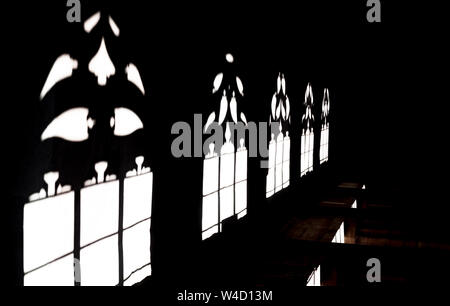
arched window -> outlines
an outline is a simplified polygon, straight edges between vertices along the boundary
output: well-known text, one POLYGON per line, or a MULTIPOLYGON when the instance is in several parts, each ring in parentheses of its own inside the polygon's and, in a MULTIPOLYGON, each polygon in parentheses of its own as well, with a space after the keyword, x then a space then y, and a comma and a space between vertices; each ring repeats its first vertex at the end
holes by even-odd
MULTIPOLYGON (((119 37, 121 31, 111 16, 98 12, 84 22, 85 35, 96 35, 101 40, 96 42, 97 53, 87 62, 75 59, 69 54, 60 55, 54 63, 40 94, 41 104, 56 103, 61 106, 65 102, 57 99, 69 95, 64 91, 70 84, 85 85, 95 93, 95 101, 81 100, 79 106, 66 108, 49 123, 41 134, 41 145, 64 146, 58 153, 69 154, 72 148, 88 148, 79 156, 74 157, 81 169, 79 177, 67 173, 67 169, 47 172, 43 177, 48 189, 43 188, 29 197, 29 203, 24 204, 23 235, 24 285, 131 285, 151 274, 150 255, 150 224, 152 212, 152 196, 153 174, 144 164, 144 155, 135 155, 129 160, 133 153, 126 156, 113 156, 113 149, 105 137, 119 147, 118 154, 128 148, 120 148, 121 143, 133 144, 131 139, 145 127, 136 110, 128 103, 136 97, 138 101, 146 95, 138 68, 132 62, 124 66, 112 61, 109 55, 108 42, 119 37), (119 99, 111 101, 112 93, 117 87, 128 90, 120 95, 130 94, 127 101, 119 99), (111 161, 99 159, 92 153, 105 152, 104 156, 110 156, 111 161), (92 177, 83 177, 93 169, 96 174, 92 177), (115 86, 108 86, 110 78, 115 86), (94 159, 95 167, 88 163, 94 159), (80 67, 82 62, 88 67, 80 67), (125 165, 120 163, 127 158, 125 165), (133 162, 135 167, 129 168, 133 162)), ((64 162, 56 164, 65 166, 64 156, 57 157, 64 162)), ((46 154, 57 155, 52 152, 46 154)))
POLYGON ((320 162, 321 164, 327 161, 328 161, 329 143, 329 115, 330 105, 329 96, 329 92, 327 88, 325 88, 324 91, 324 95, 322 103, 321 124, 320 150, 320 162))
POLYGON ((222 225, 224 220, 236 215, 238 219, 246 215, 247 211, 247 164, 248 154, 245 144, 245 135, 234 134, 234 126, 238 124, 248 125, 244 113, 238 110, 238 102, 244 95, 242 82, 234 71, 233 63, 235 58, 230 54, 226 54, 226 71, 219 74, 215 77, 213 85, 213 96, 220 105, 219 110, 211 112, 204 128, 205 132, 213 130, 221 136, 208 144, 209 150, 205 157, 203 165, 203 190, 202 213, 202 240, 206 239, 214 234, 222 231, 222 225))
POLYGON ((342 222, 340 226, 336 232, 335 235, 332 240, 333 243, 345 243, 345 233, 344 222, 342 222))
POLYGON ((266 180, 266 197, 270 197, 275 193, 289 186, 290 178, 290 145, 289 128, 291 119, 290 116, 290 104, 289 99, 286 93, 286 84, 284 76, 281 72, 277 78, 277 88, 272 98, 271 105, 271 114, 269 119, 271 140, 269 143, 269 151, 268 172, 266 180))
POLYGON ((302 118, 301 150, 300 173, 302 177, 309 172, 313 171, 313 163, 314 141, 314 116, 312 112, 313 102, 313 94, 311 85, 308 82, 307 88, 305 94, 305 99, 304 103, 305 107, 305 112, 302 118))

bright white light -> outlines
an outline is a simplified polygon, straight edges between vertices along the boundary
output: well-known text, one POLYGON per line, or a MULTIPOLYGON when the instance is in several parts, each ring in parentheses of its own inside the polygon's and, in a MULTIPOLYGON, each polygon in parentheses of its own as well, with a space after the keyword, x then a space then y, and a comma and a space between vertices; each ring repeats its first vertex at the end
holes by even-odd
POLYGON ((332 242, 335 243, 345 243, 345 233, 344 222, 342 222, 335 235, 333 238, 332 242))
POLYGON ((124 228, 128 227, 140 221, 151 217, 152 209, 152 191, 153 173, 146 173, 148 174, 139 175, 134 177, 126 178, 124 181, 124 197, 123 220, 123 224, 124 228))
POLYGON ((218 223, 218 193, 216 192, 209 195, 203 197, 202 212, 202 231, 204 231, 216 224, 218 223))
POLYGON ((285 119, 289 118, 290 112, 290 102, 288 97, 286 97, 286 117, 285 119))
MULTIPOLYGON (((151 260, 150 255, 150 226, 151 220, 149 219, 138 224, 130 228, 123 231, 123 259, 124 279, 128 278, 135 270, 141 268, 145 265, 150 264, 151 260)), ((144 277, 151 275, 149 274, 147 275, 140 275, 144 277)), ((128 282, 129 286, 133 283, 128 282)))
POLYGON ((241 120, 245 123, 246 126, 248 124, 247 121, 245 114, 242 112, 241 112, 240 116, 241 120))
MULTIPOLYGON (((221 150, 220 171, 220 220, 222 221, 227 218, 232 216, 234 213, 234 185, 235 181, 234 162, 235 155, 234 146, 229 140, 228 137, 228 141, 223 145, 221 150)), ((227 130, 229 133, 229 125, 227 125, 227 130)))
POLYGON ((63 139, 74 142, 79 142, 88 139, 88 123, 87 119, 88 113, 88 109, 83 107, 75 108, 66 111, 54 119, 47 127, 44 131, 41 136, 41 140, 43 141, 54 137, 63 139))
POLYGON ((219 89, 221 85, 223 78, 223 73, 218 73, 220 74, 217 74, 214 80, 213 85, 213 94, 217 92, 219 89))
POLYGON ((109 16, 108 20, 109 22, 109 26, 110 24, 111 29, 117 38, 120 34, 120 30, 116 23, 114 21, 111 17, 112 16, 109 16))
POLYGON ((243 217, 247 214, 247 209, 244 210, 237 214, 237 219, 239 219, 243 217))
POLYGON ((236 212, 234 213, 239 213, 247 209, 247 181, 243 181, 235 184, 235 195, 236 201, 235 206, 236 212))
POLYGON ((281 105, 280 103, 276 109, 275 116, 276 119, 279 119, 281 111, 281 105))
POLYGON ((65 257, 43 267, 39 269, 24 275, 24 286, 74 286, 74 260, 73 253, 65 257))
POLYGON ((219 227, 220 226, 216 225, 215 226, 207 230, 202 233, 202 240, 204 240, 219 232, 219 227))
POLYGON ((311 101, 311 106, 313 103, 313 94, 312 87, 310 83, 308 83, 307 88, 307 90, 305 96, 305 101, 308 100, 309 97, 311 101))
POLYGON ((72 76, 73 70, 77 69, 78 65, 77 61, 71 58, 69 54, 63 54, 56 59, 48 75, 43 87, 40 96, 41 101, 55 84, 63 80, 72 76))
POLYGON ((203 195, 205 195, 209 194, 218 190, 219 166, 219 157, 215 156, 217 157, 212 157, 206 158, 204 161, 203 176, 203 195))
POLYGON ((281 75, 279 74, 277 78, 277 88, 276 93, 280 93, 281 89, 281 75))
POLYGON ((236 154, 236 172, 235 179, 236 183, 235 188, 235 213, 239 213, 247 208, 247 149, 239 149, 236 154))
POLYGON ((239 149, 236 153, 236 173, 235 178, 236 182, 239 182, 247 179, 247 151, 244 147, 244 149, 239 149))
POLYGON ((124 229, 123 236, 124 276, 124 285, 132 285, 140 281, 151 274, 151 267, 142 267, 150 264, 150 227, 151 219, 152 205, 152 191, 153 173, 149 172, 143 174, 142 166, 144 161, 144 156, 137 156, 135 160, 137 167, 136 176, 124 179, 124 194, 123 225, 124 229))
POLYGON ((314 143, 314 132, 310 132, 309 138, 309 142, 308 163, 308 171, 312 171, 313 169, 313 161, 314 143))
POLYGON ((285 138, 284 136, 283 145, 283 188, 285 188, 289 186, 290 176, 290 142, 289 133, 287 132, 285 138))
POLYGON ((328 119, 330 106, 329 97, 329 93, 327 88, 325 88, 324 91, 324 95, 322 103, 322 117, 321 115, 322 123, 320 143, 320 151, 319 155, 320 161, 321 164, 327 161, 328 161, 329 143, 329 123, 328 119))
POLYGON ((24 262, 24 271, 25 273, 40 266, 69 253, 73 252, 74 238, 74 192, 68 193, 26 204, 24 207, 23 232, 24 262))
POLYGON ((100 19, 100 12, 98 12, 96 13, 87 19, 84 23, 84 30, 88 33, 90 33, 95 26, 96 26, 100 19))
POLYGON ((105 178, 104 174, 107 168, 108 164, 106 161, 99 161, 101 162, 97 162, 94 167, 97 174, 97 182, 99 183, 103 183, 105 178))
MULTIPOLYGON (((240 218, 246 214, 247 200, 247 153, 244 139, 240 139, 240 144, 234 145, 231 138, 232 134, 229 126, 230 122, 226 122, 225 141, 221 148, 217 148, 218 153, 214 153, 215 145, 210 143, 210 151, 205 156, 203 168, 203 188, 202 217, 202 240, 206 239, 218 232, 222 231, 222 221, 234 215, 240 218)), ((229 87, 224 89, 221 98, 217 122, 220 126, 225 120, 229 108, 231 118, 234 123, 238 123, 239 119, 247 125, 247 120, 243 112, 240 113, 240 117, 238 117, 238 111, 236 95, 236 90, 229 87), (226 98, 231 94, 231 99, 226 98)), ((224 76, 222 72, 216 75, 213 84, 213 93, 216 93, 221 88, 224 76)), ((216 119, 216 112, 212 111, 205 124, 204 131, 207 131, 210 126, 216 119)), ((235 77, 237 90, 242 97, 243 94, 243 84, 239 77, 235 77)), ((235 60, 231 54, 226 54, 226 58, 227 62, 231 63, 235 60)))
POLYGON ((83 188, 80 192, 80 223, 80 240, 81 246, 83 246, 106 236, 117 233, 118 229, 119 209, 119 181, 112 181, 101 184, 83 188))
POLYGON ((127 108, 122 107, 118 108, 115 108, 115 116, 114 135, 119 136, 127 136, 139 129, 143 129, 143 124, 140 118, 134 112, 127 108))
POLYGON ((235 97, 234 96, 231 98, 230 105, 230 110, 233 121, 237 124, 238 123, 237 110, 237 102, 235 97))
POLYGON ((272 116, 275 120, 277 119, 276 116, 277 97, 275 92, 273 96, 272 95, 271 106, 272 116))
POLYGON ((142 94, 145 95, 145 91, 141 77, 138 69, 134 64, 130 63, 126 68, 126 72, 128 81, 129 81, 138 87, 142 94))
POLYGON ((301 176, 302 176, 309 172, 313 170, 313 163, 314 141, 314 133, 312 132, 307 128, 306 133, 301 136, 301 145, 302 143, 301 152, 301 176))
POLYGON ((236 81, 237 87, 242 97, 244 94, 243 89, 244 91, 243 86, 243 84, 239 77, 236 77, 236 81))
POLYGON ((210 125, 214 122, 215 118, 215 112, 212 112, 209 116, 206 123, 204 128, 204 132, 206 132, 210 125))
POLYGON ((214 146, 212 143, 210 146, 210 152, 204 160, 203 171, 203 189, 202 218, 202 231, 208 230, 202 233, 202 239, 208 238, 219 230, 217 226, 210 229, 209 228, 217 224, 219 216, 218 203, 218 193, 219 161, 219 157, 215 155, 214 150, 214 146))
POLYGON ((282 187, 283 175, 282 171, 283 169, 282 165, 283 161, 283 134, 280 132, 277 137, 276 146, 276 151, 275 164, 276 162, 275 169, 275 192, 281 191, 282 187))
POLYGON ((266 196, 267 198, 273 195, 274 194, 275 186, 275 169, 276 147, 276 143, 274 139, 274 134, 271 134, 272 138, 269 144, 269 149, 268 168, 268 172, 266 180, 266 196))
POLYGON ((283 117, 285 119, 286 118, 286 114, 284 106, 281 102, 280 104, 281 110, 282 119, 283 117))
POLYGON ((307 285, 308 286, 321 286, 320 268, 320 264, 311 274, 308 280, 307 285))
POLYGON ((49 172, 45 174, 43 178, 46 183, 48 187, 47 195, 50 197, 55 195, 55 184, 59 177, 59 173, 57 172, 49 172))
POLYGON ((97 81, 99 86, 105 86, 109 77, 115 74, 115 67, 110 58, 107 50, 104 38, 103 37, 100 46, 96 54, 89 63, 88 67, 90 72, 97 76, 97 81))
POLYGON ((67 185, 63 186, 62 185, 58 185, 57 191, 57 195, 58 194, 66 193, 71 191, 71 186, 67 185))
POLYGON ((300 170, 301 176, 302 176, 306 174, 306 167, 307 169, 306 160, 306 156, 305 152, 306 152, 305 148, 306 140, 306 136, 303 132, 301 138, 301 159, 300 164, 301 172, 300 170))
MULTIPOLYGON (((223 188, 234 184, 234 152, 232 151, 231 153, 227 154, 222 152, 221 158, 220 173, 220 187, 223 188)), ((221 148, 223 149, 228 144, 226 144, 221 148)), ((230 142, 229 145, 233 146, 230 142)))
POLYGON ((116 286, 119 282, 119 270, 118 247, 118 234, 112 236, 85 247, 80 250, 80 259, 81 281, 81 286, 116 286))
POLYGON ((227 98, 225 92, 224 93, 221 99, 220 104, 220 108, 218 122, 219 125, 222 124, 226 116, 228 109, 228 103, 227 98))
POLYGON ((234 185, 230 185, 232 186, 224 188, 220 191, 220 220, 221 222, 226 219, 234 215, 234 185))
POLYGON ((314 135, 314 132, 312 128, 314 123, 314 117, 311 109, 313 105, 312 87, 308 82, 307 88, 305 94, 305 99, 304 103, 306 107, 305 112, 302 118, 302 122, 303 128, 302 127, 301 146, 301 176, 303 176, 307 173, 313 170, 314 135))
POLYGON ((137 174, 139 175, 143 174, 142 171, 143 171, 143 167, 142 166, 144 161, 144 157, 142 156, 138 156, 135 158, 135 162, 137 166, 137 174))
POLYGON ((124 286, 131 286, 142 281, 143 279, 152 274, 152 270, 151 265, 148 265, 137 271, 132 274, 128 279, 124 281, 124 286))

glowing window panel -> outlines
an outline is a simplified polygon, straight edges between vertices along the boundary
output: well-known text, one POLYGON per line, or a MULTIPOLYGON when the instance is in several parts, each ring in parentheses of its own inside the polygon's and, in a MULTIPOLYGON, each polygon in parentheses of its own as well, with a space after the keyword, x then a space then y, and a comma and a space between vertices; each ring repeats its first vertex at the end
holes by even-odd
MULTIPOLYGON (((222 222, 227 219, 236 215, 238 219, 246 215, 247 201, 247 151, 245 147, 245 138, 236 139, 230 125, 241 123, 247 126, 247 120, 245 114, 239 111, 238 101, 244 96, 244 88, 241 80, 237 75, 227 76, 228 72, 221 72, 214 77, 212 92, 218 103, 219 109, 210 113, 203 129, 207 131, 213 122, 225 129, 224 144, 220 140, 220 145, 214 142, 209 144, 209 151, 205 155, 203 163, 202 218, 202 240, 206 239, 217 233, 222 231, 222 222)), ((226 63, 231 64, 235 61, 231 54, 226 54, 226 63)))
POLYGON ((219 183, 218 185, 219 173, 219 157, 215 156, 217 157, 212 157, 204 159, 203 184, 203 195, 207 195, 211 193, 216 192, 218 189, 219 183))
POLYGON ((125 228, 143 220, 151 217, 152 209, 152 192, 153 174, 152 172, 124 179, 124 197, 123 220, 123 227, 125 228))
POLYGON ((131 286, 142 281, 143 279, 152 274, 152 269, 150 264, 146 266, 145 266, 139 270, 136 271, 132 274, 125 280, 124 281, 124 286, 131 286))
MULTIPOLYGON (((244 211, 247 207, 247 150, 242 147, 236 152, 236 173, 235 182, 236 180, 235 187, 235 214, 239 214, 244 211)), ((238 219, 244 215, 240 214, 242 215, 238 215, 238 219)))
POLYGON ((344 222, 342 222, 335 235, 333 238, 332 242, 335 243, 345 243, 345 235, 344 222))
POLYGON ((204 159, 203 168, 203 192, 202 215, 202 240, 206 239, 218 232, 219 212, 219 164, 219 157, 214 154, 213 147, 211 147, 212 149, 209 155, 204 159))
POLYGON ((267 198, 273 195, 275 190, 275 162, 276 148, 276 144, 274 140, 274 136, 272 133, 272 139, 269 144, 269 151, 268 168, 268 172, 266 180, 266 196, 267 198))
POLYGON ((329 113, 330 107, 329 96, 329 92, 327 88, 325 88, 324 93, 324 95, 322 105, 322 112, 321 116, 322 124, 321 130, 320 147, 320 162, 321 164, 327 161, 328 161, 329 149, 329 113))
POLYGON ((283 134, 280 132, 278 135, 276 143, 276 156, 275 163, 276 161, 275 168, 275 192, 279 192, 282 188, 283 172, 283 134))
POLYGON ((311 274, 308 279, 307 286, 321 286, 320 264, 311 274))
POLYGON ((74 286, 74 258, 72 253, 68 255, 29 273, 25 274, 24 279, 24 286, 74 286))
POLYGON ((313 172, 314 163, 313 159, 314 147, 314 116, 312 112, 313 106, 313 98, 312 87, 308 82, 307 88, 305 94, 305 99, 304 103, 305 107, 305 112, 302 118, 302 123, 301 146, 301 159, 300 164, 301 168, 300 175, 303 176, 309 172, 313 172))
POLYGON ((109 182, 103 183, 81 189, 80 194, 80 243, 82 247, 99 239, 118 232, 119 212, 119 181, 113 181, 109 182))
POLYGON ((276 92, 273 94, 271 104, 270 126, 271 140, 269 144, 268 172, 266 179, 266 198, 270 197, 276 193, 289 186, 290 176, 290 147, 289 128, 291 120, 290 113, 290 104, 288 95, 286 93, 286 81, 283 73, 279 73, 277 80, 276 92))
POLYGON ((234 189, 235 171, 234 173, 235 165, 234 166, 235 159, 234 146, 230 143, 226 143, 222 148, 224 153, 221 155, 220 176, 220 216, 220 222, 234 215, 234 189), (228 152, 229 149, 232 152, 228 152))
POLYGON ((116 286, 119 282, 119 269, 118 246, 118 234, 113 235, 113 236, 103 239, 85 247, 80 250, 81 284, 83 286, 116 286))
POLYGON ((29 203, 24 206, 24 223, 23 227, 24 259, 24 273, 28 272, 67 254, 73 252, 74 242, 74 192, 63 194, 29 203))
POLYGON ((283 188, 285 188, 289 186, 290 180, 290 140, 288 133, 289 134, 287 131, 287 136, 284 137, 283 148, 283 188))
POLYGON ((150 254, 150 231, 151 219, 149 219, 123 230, 123 264, 125 284, 131 285, 140 281, 151 274, 151 270, 145 269, 150 273, 139 273, 137 272, 147 266, 149 266, 151 261, 150 254), (136 276, 139 274, 139 277, 136 276), (136 275, 132 276, 136 273, 136 275))
MULTIPOLYGON (((206 231, 207 230, 215 225, 217 225, 219 217, 218 204, 218 193, 216 192, 211 194, 204 197, 203 199, 202 218, 202 231, 206 231)), ((211 235, 216 232, 210 231, 211 235)))

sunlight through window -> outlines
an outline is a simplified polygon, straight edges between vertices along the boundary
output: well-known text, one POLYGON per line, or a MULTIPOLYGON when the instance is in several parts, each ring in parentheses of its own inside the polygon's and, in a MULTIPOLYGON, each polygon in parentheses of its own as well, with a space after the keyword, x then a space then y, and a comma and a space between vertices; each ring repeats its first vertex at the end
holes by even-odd
MULTIPOLYGON (((223 221, 234 216, 239 219, 245 216, 247 212, 247 164, 248 154, 244 138, 237 139, 231 125, 240 122, 247 125, 244 113, 238 111, 238 101, 243 95, 243 84, 239 77, 235 76, 231 77, 227 76, 223 73, 219 73, 215 78, 213 84, 213 95, 219 99, 219 114, 216 121, 216 115, 214 111, 209 115, 204 130, 206 131, 214 122, 224 130, 224 142, 221 146, 214 142, 209 144, 209 151, 206 155, 203 162, 203 190, 202 213, 202 240, 206 239, 217 233, 222 231, 223 221), (231 83, 223 81, 231 79, 231 83)), ((228 66, 234 62, 234 58, 231 54, 227 54, 226 59, 228 66)))
POLYGON ((270 131, 271 139, 269 143, 269 149, 268 172, 266 179, 266 197, 270 197, 275 193, 289 186, 290 178, 290 145, 289 128, 291 119, 290 116, 290 104, 289 99, 286 93, 286 85, 284 75, 280 73, 277 79, 277 89, 272 98, 271 107, 271 115, 269 120, 270 126, 270 131))
POLYGON ((324 91, 324 95, 322 104, 321 123, 320 149, 320 162, 321 164, 327 161, 328 161, 329 143, 329 109, 330 111, 329 93, 327 87, 324 91))
POLYGON ((302 123, 301 146, 301 159, 300 163, 301 171, 300 169, 301 177, 305 175, 309 172, 313 171, 313 163, 314 141, 314 116, 312 112, 313 104, 313 94, 311 85, 308 82, 307 88, 305 94, 305 99, 304 103, 305 107, 305 112, 302 118, 302 123))

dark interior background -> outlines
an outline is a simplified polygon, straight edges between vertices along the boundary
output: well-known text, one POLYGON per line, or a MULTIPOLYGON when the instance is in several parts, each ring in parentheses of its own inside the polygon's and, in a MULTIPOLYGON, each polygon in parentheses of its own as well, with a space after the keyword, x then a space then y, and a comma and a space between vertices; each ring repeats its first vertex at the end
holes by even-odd
MULTIPOLYGON (((330 159, 333 171, 343 178, 357 178, 404 199, 405 217, 421 215, 422 227, 432 226, 444 231, 446 198, 442 197, 443 181, 435 172, 445 173, 447 153, 445 131, 446 75, 443 24, 437 13, 441 8, 435 5, 418 5, 405 1, 382 1, 382 23, 370 25, 366 20, 366 1, 303 1, 296 3, 277 1, 249 4, 226 1, 210 3, 176 3, 158 4, 129 1, 119 3, 82 1, 82 21, 101 8, 107 8, 122 31, 120 37, 110 50, 119 60, 133 62, 140 70, 147 95, 137 106, 145 127, 138 150, 150 156, 149 165, 155 173, 152 231, 152 260, 154 275, 164 275, 167 279, 178 276, 178 267, 188 265, 200 242, 201 186, 202 158, 176 159, 171 155, 170 148, 174 136, 169 132, 175 121, 193 122, 193 113, 202 113, 205 121, 211 107, 210 94, 214 77, 223 68, 225 54, 231 52, 245 88, 245 99, 241 102, 249 121, 265 121, 269 117, 271 96, 274 91, 278 72, 285 72, 288 93, 292 106, 292 138, 298 132, 306 83, 311 82, 316 106, 320 106, 324 88, 329 87, 332 113, 330 159)), ((40 190, 42 173, 55 165, 45 152, 52 155, 51 146, 43 149, 39 139, 51 113, 39 100, 39 93, 54 60, 62 53, 83 54, 89 44, 80 24, 69 24, 66 20, 65 0, 55 3, 39 2, 7 6, 4 30, 8 43, 3 46, 8 78, 3 80, 8 96, 2 99, 4 112, 4 147, 8 196, 5 202, 8 245, 4 250, 11 263, 8 280, 20 285, 21 265, 21 231, 22 205, 30 193, 40 190)), ((257 168, 257 161, 250 161, 255 172, 249 175, 249 214, 264 203, 264 172, 257 168)), ((294 186, 299 174, 299 148, 292 146, 291 178, 294 186)), ((73 92, 76 97, 88 97, 96 91, 91 88, 79 88, 73 92)), ((94 149, 77 147, 87 158, 93 159, 94 149)), ((132 151, 134 141, 121 143, 132 151)), ((129 99, 119 94, 111 99, 129 99)))

